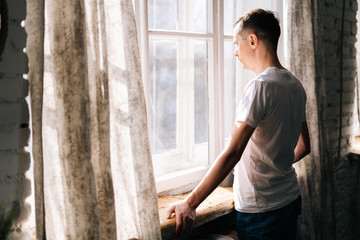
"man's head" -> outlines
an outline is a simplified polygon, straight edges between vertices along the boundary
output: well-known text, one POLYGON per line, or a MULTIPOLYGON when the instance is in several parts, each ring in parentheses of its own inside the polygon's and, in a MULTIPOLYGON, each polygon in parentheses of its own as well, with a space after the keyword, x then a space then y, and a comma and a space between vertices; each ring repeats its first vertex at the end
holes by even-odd
POLYGON ((269 51, 277 52, 277 46, 279 37, 281 32, 279 24, 279 21, 273 12, 261 9, 255 9, 248 12, 237 20, 234 25, 234 34, 238 34, 244 39, 250 34, 255 34, 260 41, 262 41, 269 51))

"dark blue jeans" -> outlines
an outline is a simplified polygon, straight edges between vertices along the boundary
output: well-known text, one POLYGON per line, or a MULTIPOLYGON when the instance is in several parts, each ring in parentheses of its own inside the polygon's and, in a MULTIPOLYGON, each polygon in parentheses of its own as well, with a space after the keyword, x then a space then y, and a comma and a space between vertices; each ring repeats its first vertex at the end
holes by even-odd
POLYGON ((236 212, 236 226, 238 234, 239 240, 296 240, 297 219, 301 212, 301 196, 294 201, 286 206, 282 208, 266 212, 260 213, 248 213, 236 212))

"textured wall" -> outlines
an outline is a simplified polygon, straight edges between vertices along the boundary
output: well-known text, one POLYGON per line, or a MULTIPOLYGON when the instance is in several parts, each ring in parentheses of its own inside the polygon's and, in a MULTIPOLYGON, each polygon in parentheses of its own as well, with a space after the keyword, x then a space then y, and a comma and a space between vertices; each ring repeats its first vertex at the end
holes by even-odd
MULTIPOLYGON (((28 94, 29 82, 22 76, 28 72, 27 62, 27 58, 24 52, 26 38, 26 34, 21 22, 25 19, 26 11, 26 5, 25 0, 7 0, 8 10, 8 35, 4 51, 0 58, 0 206, 4 208, 8 211, 12 206, 20 206, 20 214, 17 219, 15 228, 18 230, 23 227, 24 220, 28 219, 30 212, 30 205, 24 202, 31 193, 31 181, 24 175, 30 166, 30 154, 24 149, 28 145, 29 133, 29 112, 27 103, 25 99, 28 94)), ((17 231, 12 235, 17 239, 29 239, 28 233, 21 233, 21 231, 17 231)))
MULTIPOLYGON (((342 22, 342 0, 327 0, 322 2, 321 8, 323 23, 323 39, 325 59, 326 90, 327 110, 327 123, 329 130, 329 136, 330 144, 333 156, 337 156, 339 129, 339 117, 340 111, 339 107, 340 99, 340 46, 340 37, 342 22)), ((345 9, 343 45, 343 78, 342 131, 341 156, 347 155, 347 149, 350 141, 353 121, 353 114, 354 94, 356 71, 356 50, 355 46, 357 29, 356 16, 358 5, 356 0, 345 0, 345 9)))
POLYGON ((335 194, 337 227, 336 225, 337 233, 337 239, 342 240, 360 239, 360 231, 359 227, 360 223, 360 197, 359 178, 360 162, 359 157, 356 161, 350 157, 345 157, 347 158, 342 159, 336 168, 335 179, 335 187, 336 191, 335 194))
POLYGON ((323 26, 323 42, 325 59, 326 93, 327 108, 326 110, 327 122, 331 153, 335 161, 334 165, 335 193, 336 229, 336 239, 360 239, 359 232, 356 233, 359 225, 359 210, 360 202, 359 171, 360 161, 347 157, 349 144, 352 136, 354 120, 353 112, 354 104, 356 72, 357 71, 355 42, 358 30, 356 18, 356 14, 358 9, 358 4, 356 0, 345 0, 345 15, 343 29, 343 63, 342 120, 341 155, 340 161, 337 157, 339 137, 340 95, 340 41, 342 21, 342 0, 327 0, 321 1, 320 9, 323 26))

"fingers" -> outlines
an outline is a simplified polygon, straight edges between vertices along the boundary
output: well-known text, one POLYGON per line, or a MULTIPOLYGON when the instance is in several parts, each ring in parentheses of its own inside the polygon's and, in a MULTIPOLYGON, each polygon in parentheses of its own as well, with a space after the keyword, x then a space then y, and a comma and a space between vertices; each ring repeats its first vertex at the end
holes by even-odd
POLYGON ((173 206, 167 211, 167 216, 168 214, 167 219, 170 219, 171 218, 173 213, 175 213, 176 206, 175 205, 173 206))
POLYGON ((175 216, 176 225, 175 228, 175 232, 176 236, 178 236, 182 235, 191 230, 191 227, 195 219, 196 214, 196 210, 191 208, 185 203, 181 203, 170 207, 167 213, 168 214, 167 218, 170 219, 174 212, 175 216))
POLYGON ((182 214, 180 213, 176 214, 175 212, 176 218, 176 223, 175 234, 178 236, 182 234, 183 234, 182 227, 183 229, 183 223, 182 214))
POLYGON ((178 236, 182 235, 190 231, 192 226, 192 224, 194 220, 192 216, 187 213, 177 213, 176 216, 176 225, 175 234, 178 236))
POLYGON ((182 233, 185 233, 190 231, 192 226, 193 220, 191 218, 187 217, 185 217, 184 221, 183 219, 183 224, 182 233))

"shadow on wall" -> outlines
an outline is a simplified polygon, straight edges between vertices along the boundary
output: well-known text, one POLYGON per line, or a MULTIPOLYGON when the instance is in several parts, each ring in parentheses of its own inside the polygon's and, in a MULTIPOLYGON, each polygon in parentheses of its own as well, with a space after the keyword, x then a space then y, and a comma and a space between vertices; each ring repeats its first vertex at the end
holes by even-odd
POLYGON ((1 27, 0 32, 0 239, 5 239, 5 233, 10 232, 9 239, 30 239, 31 231, 24 228, 29 228, 29 218, 31 210, 31 204, 27 203, 27 199, 31 194, 31 180, 25 175, 28 173, 32 174, 30 170, 30 155, 25 148, 28 146, 30 133, 29 124, 29 108, 26 100, 29 85, 27 80, 28 62, 25 51, 26 41, 26 35, 24 27, 24 22, 26 15, 26 4, 25 0, 0 0, 1 27))

